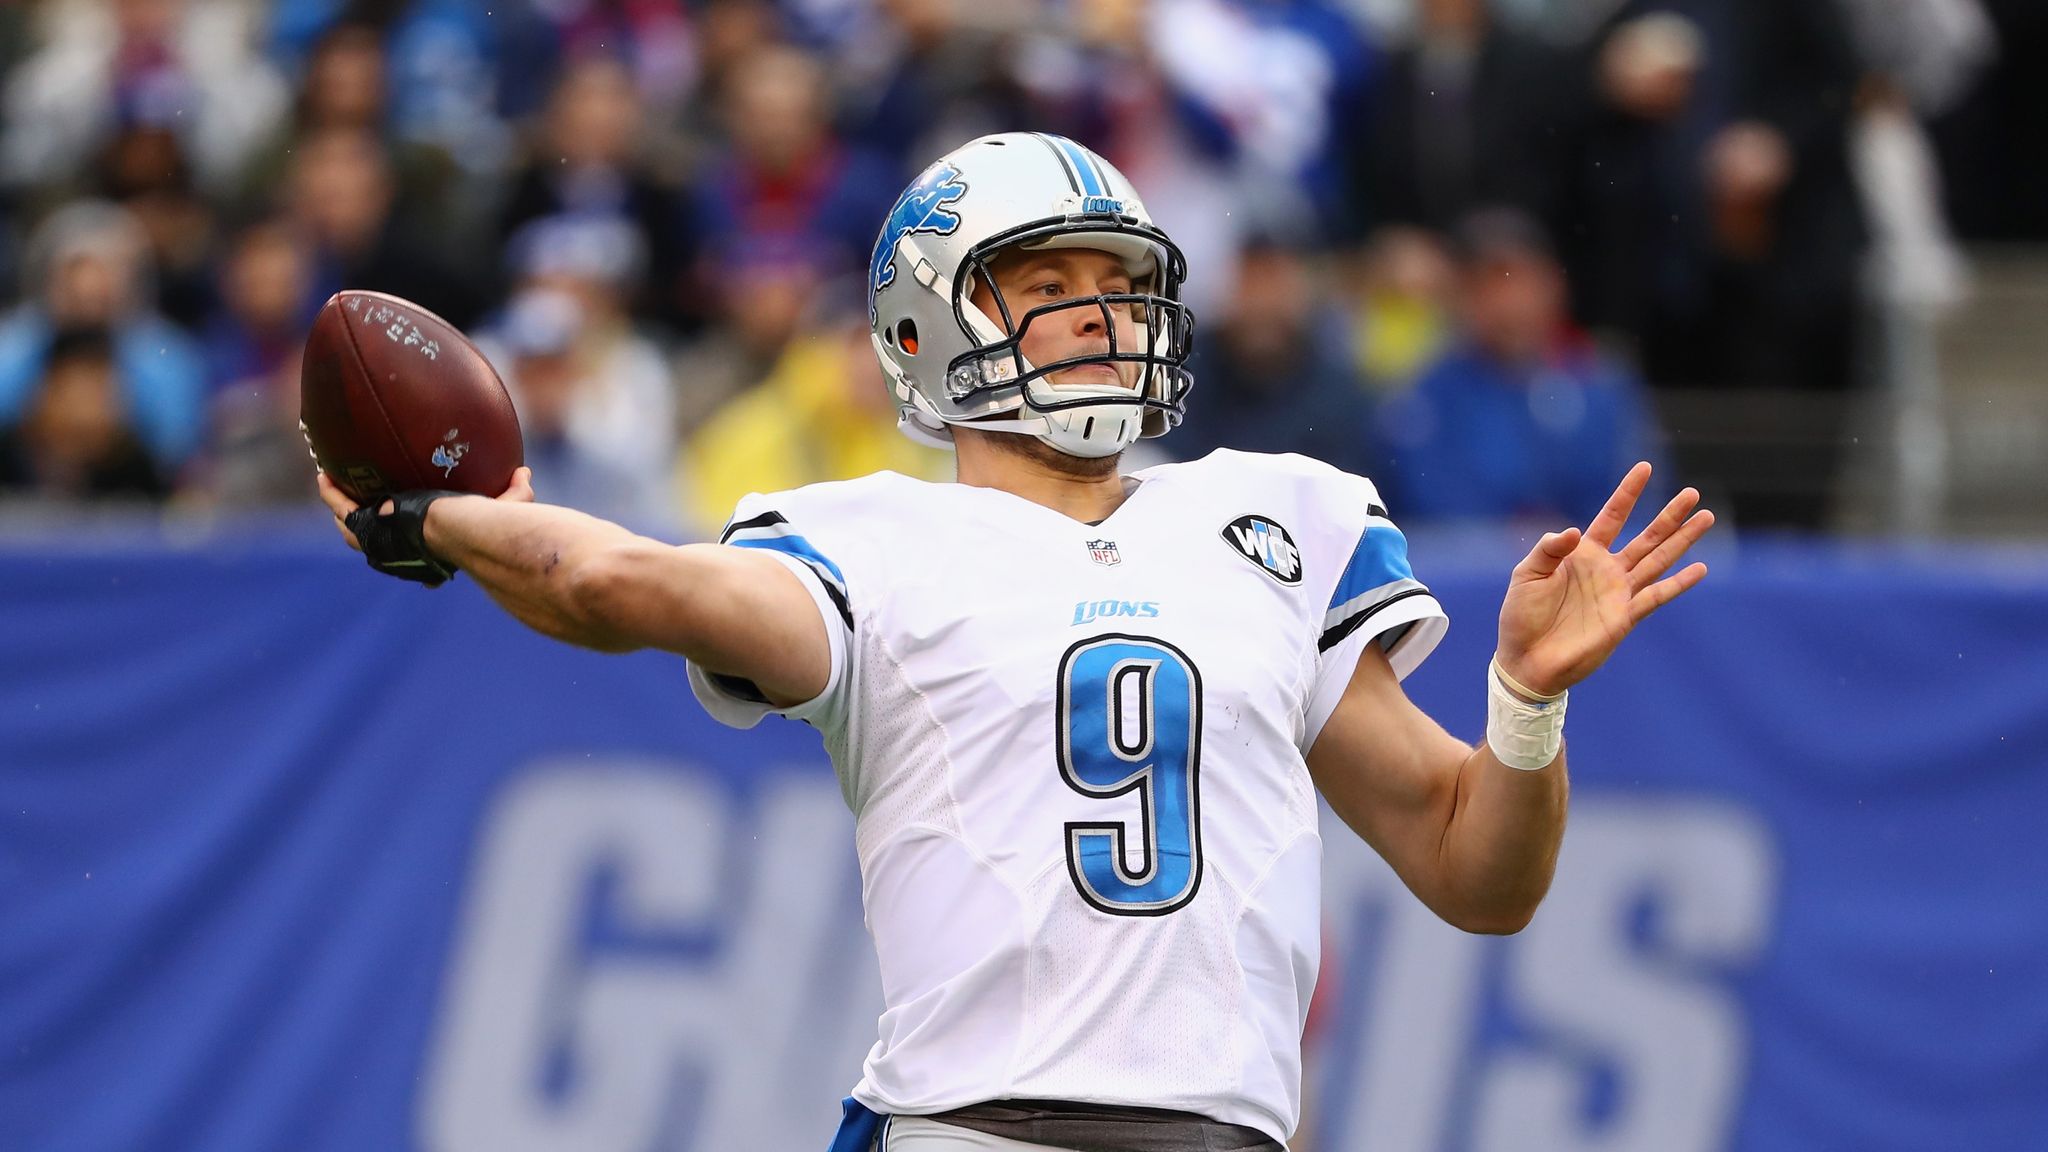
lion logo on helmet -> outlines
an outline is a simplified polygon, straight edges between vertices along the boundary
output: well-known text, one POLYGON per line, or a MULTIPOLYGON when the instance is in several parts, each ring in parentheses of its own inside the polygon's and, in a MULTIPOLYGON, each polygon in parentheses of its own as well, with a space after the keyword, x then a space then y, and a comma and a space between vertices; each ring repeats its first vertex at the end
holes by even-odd
POLYGON ((961 217, 945 207, 964 197, 968 189, 957 168, 950 164, 941 163, 935 165, 903 193, 887 217, 871 259, 870 278, 870 320, 876 316, 876 296, 895 281, 894 253, 901 238, 912 233, 925 232, 943 235, 953 233, 961 225, 961 217))

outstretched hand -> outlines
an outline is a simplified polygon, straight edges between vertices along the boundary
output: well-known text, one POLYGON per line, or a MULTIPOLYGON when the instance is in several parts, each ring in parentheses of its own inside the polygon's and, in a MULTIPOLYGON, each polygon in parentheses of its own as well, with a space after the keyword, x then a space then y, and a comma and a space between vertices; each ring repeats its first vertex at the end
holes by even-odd
POLYGON ((1514 570, 1500 616, 1497 658, 1504 672, 1531 690, 1548 695, 1561 692, 1586 678, 1603 663, 1637 624, 1705 578, 1707 566, 1696 561, 1666 579, 1664 575, 1716 521, 1711 510, 1695 510, 1701 497, 1695 488, 1681 490, 1639 535, 1618 552, 1609 551, 1651 478, 1651 465, 1641 461, 1630 470, 1596 518, 1583 533, 1576 527, 1545 535, 1514 570))
MULTIPOLYGON (((323 471, 316 474, 319 494, 332 513, 338 530, 350 548, 361 552, 361 544, 347 526, 346 518, 360 506, 345 493, 323 471)), ((536 498, 531 484, 532 472, 531 467, 521 466, 515 470, 507 489, 495 499, 522 502, 534 502, 536 498)), ((392 502, 386 500, 382 508, 388 512, 392 502)))

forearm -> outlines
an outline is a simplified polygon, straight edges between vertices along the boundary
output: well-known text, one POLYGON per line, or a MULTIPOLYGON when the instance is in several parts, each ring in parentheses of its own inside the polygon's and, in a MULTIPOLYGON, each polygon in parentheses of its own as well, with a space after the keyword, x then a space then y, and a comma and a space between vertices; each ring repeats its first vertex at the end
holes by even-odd
POLYGON ((528 502, 458 497, 434 501, 425 524, 427 550, 465 571, 518 620, 551 637, 602 651, 621 652, 650 648, 676 653, 708 671, 748 679, 775 705, 788 705, 812 699, 829 684, 832 644, 813 596, 796 574, 765 550, 705 543, 672 546, 573 510, 528 502))
POLYGON ((1564 827, 1567 784, 1562 752, 1537 771, 1521 771, 1503 764, 1484 742, 1476 748, 1454 737, 1407 698, 1383 653, 1370 647, 1361 656, 1347 692, 1307 755, 1310 772, 1334 811, 1385 858, 1419 899, 1451 925, 1471 932, 1508 933, 1525 926, 1548 889, 1564 827))
POLYGON ((542 504, 455 496, 434 502, 426 519, 425 538, 430 551, 465 572, 510 614, 536 631, 565 642, 612 652, 632 647, 592 613, 579 590, 579 578, 602 552, 641 539, 626 529, 572 509, 542 504))
POLYGON ((1569 786, 1564 751, 1542 770, 1524 771, 1503 765, 1482 741, 1458 767, 1455 793, 1439 850, 1439 869, 1448 919, 1471 932, 1514 932, 1525 926, 1551 884, 1565 826, 1569 786))

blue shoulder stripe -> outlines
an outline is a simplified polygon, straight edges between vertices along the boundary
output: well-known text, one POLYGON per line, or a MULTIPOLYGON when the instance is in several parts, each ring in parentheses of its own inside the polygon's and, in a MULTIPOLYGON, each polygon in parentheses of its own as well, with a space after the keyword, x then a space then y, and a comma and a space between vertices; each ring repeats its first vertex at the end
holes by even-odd
POLYGON ((851 630, 854 626, 844 574, 840 568, 802 536, 787 532, 786 521, 778 514, 770 513, 746 523, 730 527, 724 534, 723 543, 735 547, 767 549, 788 555, 804 562, 820 580, 846 626, 851 630))
POLYGON ((827 572, 843 588, 845 584, 843 572, 828 558, 812 546, 804 536, 792 535, 757 536, 733 538, 726 541, 731 547, 764 548, 784 553, 809 562, 813 566, 827 572))
POLYGON ((1333 610, 1377 588, 1403 580, 1414 580, 1407 556, 1405 536, 1390 523, 1369 523, 1361 535, 1351 557, 1338 582, 1326 610, 1333 610))

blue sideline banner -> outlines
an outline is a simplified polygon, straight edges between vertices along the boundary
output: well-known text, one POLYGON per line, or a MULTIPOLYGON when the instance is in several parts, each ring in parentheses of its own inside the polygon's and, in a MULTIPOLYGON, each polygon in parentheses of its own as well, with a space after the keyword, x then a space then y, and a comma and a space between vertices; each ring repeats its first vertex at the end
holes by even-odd
MULTIPOLYGON (((585 654, 522 631, 465 580, 436 594, 374 577, 324 536, 250 534, 188 542, 122 535, 0 543, 0 1151, 43 1152, 710 1152, 823 1149, 873 1034, 879 995, 844 804, 811 730, 779 721, 738 734, 701 714, 673 657, 585 654)), ((1572 820, 1555 889, 1531 928, 1510 940, 1464 936, 1438 923, 1348 831, 1327 828, 1325 973, 1313 1014, 1305 1148, 1325 1152, 1775 1152, 2048 1149, 2048 560, 1785 548, 1748 548, 1635 638, 1571 703, 1572 820)), ((1421 704, 1466 739, 1483 726, 1482 674, 1508 563, 1438 560, 1422 538, 1413 559, 1453 616, 1451 636, 1409 684, 1421 704)))

